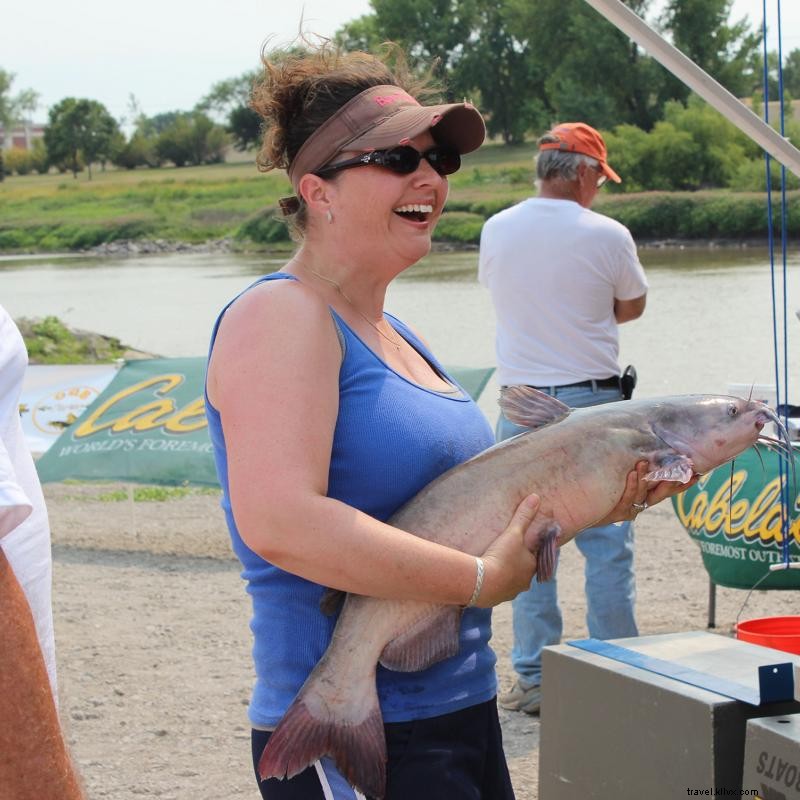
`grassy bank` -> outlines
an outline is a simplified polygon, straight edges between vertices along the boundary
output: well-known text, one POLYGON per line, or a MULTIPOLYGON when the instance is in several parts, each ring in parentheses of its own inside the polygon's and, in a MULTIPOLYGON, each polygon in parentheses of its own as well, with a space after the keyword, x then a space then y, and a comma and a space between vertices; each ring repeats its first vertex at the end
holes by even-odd
MULTIPOLYGON (((97 172, 90 183, 83 174, 77 179, 61 175, 11 177, 0 183, 0 252, 46 252, 80 250, 119 240, 156 240, 196 243, 232 237, 241 248, 272 247, 288 242, 288 235, 276 209, 278 199, 291 191, 284 174, 260 174, 250 162, 191 168, 97 172)), ((766 238, 766 194, 724 192, 612 194, 600 194, 594 208, 625 223, 637 239, 743 239, 766 238)), ((531 194, 532 148, 489 145, 465 158, 462 170, 451 178, 450 202, 437 230, 436 240, 463 244, 477 244, 484 219, 531 194)), ((789 194, 788 231, 800 234, 800 191, 789 194)), ((775 223, 780 228, 780 211, 775 209, 775 223)))

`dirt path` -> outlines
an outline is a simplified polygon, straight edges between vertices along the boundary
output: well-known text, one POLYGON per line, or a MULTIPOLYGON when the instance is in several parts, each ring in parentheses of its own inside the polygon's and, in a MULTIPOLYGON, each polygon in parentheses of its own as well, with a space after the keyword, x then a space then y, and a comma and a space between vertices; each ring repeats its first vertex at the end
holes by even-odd
MULTIPOLYGON (((252 777, 246 709, 251 684, 249 602, 230 551, 216 496, 198 495, 166 502, 101 502, 95 499, 115 486, 52 485, 45 488, 54 539, 54 595, 62 717, 90 799, 155 797, 173 800, 256 800, 259 796, 252 777)), ((637 524, 638 619, 642 635, 705 628, 708 581, 698 553, 666 503, 641 515, 637 524)), ((502 712, 505 743, 518 800, 537 800, 539 718, 502 712)), ((559 584, 565 615, 565 637, 585 637, 581 558, 576 548, 567 546, 562 553, 559 584)), ((494 638, 501 689, 512 683, 508 653, 511 639, 510 605, 495 611, 494 638)), ((729 634, 746 593, 719 588, 717 604, 718 633, 729 634)), ((756 592, 748 603, 745 618, 779 613, 787 593, 756 592)))

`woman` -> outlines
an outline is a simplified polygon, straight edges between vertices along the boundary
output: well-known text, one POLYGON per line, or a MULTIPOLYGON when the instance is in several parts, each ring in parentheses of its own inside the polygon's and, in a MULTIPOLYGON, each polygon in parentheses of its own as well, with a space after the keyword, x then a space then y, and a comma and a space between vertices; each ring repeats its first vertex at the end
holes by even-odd
MULTIPOLYGON (((297 196, 281 203, 290 214, 302 243, 282 271, 257 281, 222 312, 212 342, 207 382, 208 413, 230 532, 253 602, 254 657, 257 679, 249 711, 255 764, 273 729, 328 644, 335 622, 318 609, 325 587, 372 596, 465 605, 459 655, 414 675, 379 669, 378 686, 389 754, 387 788, 388 798, 513 798, 496 715, 494 657, 489 647, 490 608, 529 586, 536 560, 522 545, 522 535, 535 514, 538 498, 524 499, 506 530, 480 559, 424 540, 383 522, 434 477, 494 443, 492 432, 479 410, 450 378, 420 338, 402 322, 383 313, 388 283, 427 253, 448 192, 447 176, 484 140, 483 119, 471 105, 421 106, 414 97, 418 90, 403 71, 365 54, 339 54, 326 44, 313 53, 265 63, 265 77, 253 100, 267 124, 260 162, 263 169, 286 168, 297 196)), ((327 758, 292 779, 260 782, 263 798, 359 798, 327 758)), ((632 472, 614 518, 630 518, 632 502, 661 499, 632 472)))

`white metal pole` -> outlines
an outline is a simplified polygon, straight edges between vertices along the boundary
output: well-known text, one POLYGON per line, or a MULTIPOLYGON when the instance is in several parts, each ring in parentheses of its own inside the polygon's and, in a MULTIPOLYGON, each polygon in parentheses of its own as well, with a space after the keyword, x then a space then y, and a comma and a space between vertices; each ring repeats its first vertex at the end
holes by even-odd
POLYGON ((666 40, 619 0, 584 0, 592 7, 645 50, 767 152, 800 178, 800 151, 679 50, 666 40))

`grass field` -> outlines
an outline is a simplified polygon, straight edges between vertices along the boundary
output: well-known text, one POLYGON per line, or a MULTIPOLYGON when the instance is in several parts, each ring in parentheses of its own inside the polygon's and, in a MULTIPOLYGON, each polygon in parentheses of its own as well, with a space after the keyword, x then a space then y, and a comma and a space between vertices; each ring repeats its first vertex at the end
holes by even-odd
MULTIPOLYGON (((242 248, 274 246, 288 240, 285 227, 274 215, 278 199, 292 191, 283 172, 259 173, 253 160, 238 156, 233 163, 198 167, 93 171, 93 177, 56 174, 7 177, 0 185, 0 252, 36 252, 80 250, 115 240, 157 239, 195 243, 232 237, 242 248)), ((630 227, 635 236, 650 238, 754 238, 766 235, 765 195, 700 192, 696 193, 649 193, 637 195, 600 195, 594 208, 617 218, 630 227)), ((491 143, 464 157, 462 170, 452 177, 449 207, 437 230, 437 239, 464 244, 477 243, 482 225, 488 216, 532 194, 533 145, 510 147, 491 143)), ((796 194, 792 192, 789 220, 789 232, 800 231, 800 208, 796 194)))

